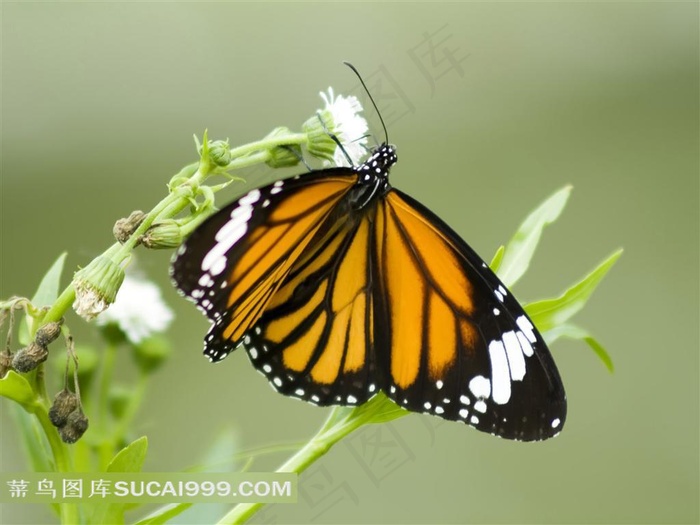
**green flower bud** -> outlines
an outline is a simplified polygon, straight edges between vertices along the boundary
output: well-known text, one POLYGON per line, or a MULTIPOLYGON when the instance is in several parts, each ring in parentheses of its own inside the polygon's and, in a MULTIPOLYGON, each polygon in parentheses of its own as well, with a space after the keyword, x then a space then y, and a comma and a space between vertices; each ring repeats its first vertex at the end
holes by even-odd
POLYGON ((117 220, 113 228, 113 234, 117 241, 123 244, 129 239, 147 216, 144 212, 137 210, 131 213, 128 217, 117 220))
POLYGON ((62 319, 57 322, 50 322, 44 325, 37 330, 35 337, 35 341, 38 345, 46 347, 51 343, 57 339, 60 334, 63 321, 62 319))
POLYGON ((66 424, 69 416, 78 406, 78 400, 76 394, 64 388, 63 390, 56 395, 48 414, 53 425, 60 428, 66 424))
POLYGON ((130 388, 123 385, 112 385, 109 392, 109 400, 108 407, 110 412, 114 417, 116 419, 121 419, 134 396, 134 392, 133 388, 130 388))
POLYGON ((63 441, 68 444, 72 444, 79 440, 88 428, 88 418, 83 414, 82 410, 78 408, 71 413, 67 418, 66 422, 63 426, 59 428, 59 433, 63 441))
POLYGON ((223 141, 219 140, 210 142, 209 147, 209 157, 212 163, 221 167, 227 166, 231 161, 230 145, 229 145, 228 141, 223 141))
MULTIPOLYGON (((266 162, 267 165, 273 168, 290 167, 299 164, 301 156, 301 147, 295 143, 288 145, 283 145, 274 147, 269 150, 271 157, 266 162)), ((290 129, 285 127, 278 127, 265 137, 267 139, 272 139, 292 134, 290 129)))
POLYGON ((330 137, 334 130, 334 122, 330 111, 326 110, 321 110, 317 116, 312 117, 305 122, 302 127, 302 131, 307 134, 307 148, 310 154, 318 158, 326 160, 332 160, 337 146, 336 142, 330 137))
POLYGON ((152 249, 170 249, 178 247, 183 241, 183 235, 180 227, 176 221, 172 219, 167 219, 152 226, 141 239, 141 243, 147 248, 152 249))
POLYGON ((144 373, 148 374, 152 373, 166 361, 171 352, 171 345, 168 339, 159 335, 151 335, 134 346, 134 357, 139 367, 144 373))
POLYGON ((77 314, 89 321, 105 310, 114 302, 118 290, 124 279, 124 271, 120 266, 104 256, 100 256, 92 261, 88 266, 76 272, 73 281, 76 297, 73 307, 77 314))
POLYGON ((12 368, 18 372, 23 373, 27 373, 34 369, 48 358, 48 351, 46 347, 38 345, 36 342, 31 342, 28 346, 15 353, 12 362, 12 368))

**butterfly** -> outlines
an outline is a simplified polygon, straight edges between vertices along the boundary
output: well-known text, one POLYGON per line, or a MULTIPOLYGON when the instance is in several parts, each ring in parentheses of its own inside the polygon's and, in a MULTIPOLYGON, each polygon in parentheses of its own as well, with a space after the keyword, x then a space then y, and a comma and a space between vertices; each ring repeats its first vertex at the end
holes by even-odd
POLYGON ((320 405, 360 405, 381 391, 403 408, 460 422, 504 438, 527 441, 547 439, 561 432, 566 416, 566 398, 560 375, 544 340, 518 302, 486 264, 448 225, 417 201, 389 184, 389 169, 397 162, 396 148, 384 142, 361 165, 315 170, 250 191, 204 221, 179 248, 172 261, 171 276, 177 288, 206 314, 212 324, 205 338, 205 354, 213 361, 220 361, 240 345, 244 346, 252 363, 279 393, 320 405))
MULTIPOLYGON (((243 343, 252 362, 279 393, 322 405, 360 405, 381 391, 406 409, 459 421, 501 437, 528 441, 549 438, 559 434, 566 416, 566 399, 560 376, 544 341, 525 312, 491 270, 459 236, 427 208, 389 184, 389 171, 397 161, 396 148, 389 144, 386 124, 360 73, 350 62, 344 62, 356 75, 380 118, 386 139, 365 162, 356 167, 319 170, 253 190, 203 223, 177 252, 170 270, 175 286, 213 321, 205 340, 205 354, 216 363, 243 343)), ((322 95, 328 107, 362 110, 356 100, 337 98, 329 88, 329 97, 322 95)), ((338 138, 329 132, 319 112, 318 121, 352 166, 352 159, 338 138)), ((367 124, 347 115, 347 125, 359 132, 367 124)))

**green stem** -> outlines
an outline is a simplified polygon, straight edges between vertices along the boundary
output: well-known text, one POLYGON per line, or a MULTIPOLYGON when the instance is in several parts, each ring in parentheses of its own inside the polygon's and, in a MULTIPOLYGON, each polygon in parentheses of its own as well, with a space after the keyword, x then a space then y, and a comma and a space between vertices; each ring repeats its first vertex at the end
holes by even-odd
MULTIPOLYGON (((336 443, 349 434, 367 422, 365 417, 351 417, 339 419, 337 412, 343 407, 335 407, 331 413, 327 421, 318 433, 302 448, 281 466, 277 470, 277 472, 292 472, 301 473, 329 451, 336 443), (336 422, 329 426, 330 421, 336 422)), ((264 503, 243 503, 237 505, 219 521, 217 525, 231 525, 244 523, 265 505, 264 503)))
MULTIPOLYGON (((49 419, 47 406, 41 402, 37 402, 34 407, 33 413, 37 418, 47 438, 53 457, 56 471, 66 473, 73 471, 72 464, 68 447, 62 442, 56 429, 49 419)), ((79 519, 78 506, 73 503, 59 503, 62 524, 75 524, 79 523, 79 519)))
POLYGON ((271 153, 267 150, 248 155, 244 157, 233 160, 226 166, 226 170, 239 169, 245 168, 253 165, 263 163, 267 161, 271 158, 271 153))
POLYGON ((123 415, 120 419, 115 430, 112 434, 115 441, 122 440, 126 434, 127 430, 133 421, 138 410, 142 403, 148 382, 149 376, 141 371, 135 390, 128 403, 123 415))
POLYGON ((62 318, 65 313, 71 306, 75 299, 75 291, 71 283, 66 288, 56 300, 51 307, 44 318, 44 323, 55 321, 57 321, 62 318))
POLYGON ((244 156, 257 151, 266 150, 279 146, 290 145, 294 144, 299 145, 305 144, 308 140, 307 134, 303 133, 291 133, 287 135, 282 135, 250 143, 230 150, 231 157, 234 159, 244 156))
POLYGON ((105 469, 112 457, 113 441, 111 434, 108 430, 109 398, 109 392, 112 381, 112 373, 116 359, 117 347, 114 343, 108 342, 104 354, 101 366, 101 370, 98 399, 97 404, 97 425, 98 435, 101 437, 98 448, 98 460, 101 469, 105 469))

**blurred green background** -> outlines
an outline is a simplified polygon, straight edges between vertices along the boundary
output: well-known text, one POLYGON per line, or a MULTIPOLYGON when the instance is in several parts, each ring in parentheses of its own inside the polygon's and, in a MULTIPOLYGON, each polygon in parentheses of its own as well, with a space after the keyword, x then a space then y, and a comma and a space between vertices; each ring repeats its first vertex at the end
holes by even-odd
MULTIPOLYGON (((530 210, 560 186, 574 184, 572 199, 559 222, 548 229, 530 271, 514 290, 524 302, 557 294, 621 245, 626 252, 577 321, 608 347, 618 370, 611 376, 584 344, 561 341, 552 348, 570 398, 566 430, 556 440, 535 444, 511 443, 427 416, 410 416, 382 427, 367 428, 340 444, 300 479, 298 504, 272 506, 253 520, 258 523, 698 523, 699 465, 698 216, 698 3, 390 3, 374 4, 6 3, 2 7, 2 296, 32 294, 42 274, 62 250, 69 250, 69 270, 85 264, 110 243, 113 221, 135 209, 148 209, 163 197, 168 177, 196 158, 191 136, 208 128, 210 138, 229 138, 234 145, 256 140, 280 124, 295 129, 320 106, 320 89, 353 90, 358 82, 340 61, 351 60, 368 79, 399 149, 392 183, 427 204, 488 260, 530 210)), ((276 395, 241 352, 215 367, 200 355, 206 320, 172 290, 167 277, 169 254, 139 252, 138 265, 161 286, 178 319, 170 334, 176 343, 174 358, 155 376, 133 435, 148 435, 150 448, 145 471, 177 471, 198 461, 221 433, 234 433, 240 447, 301 441, 313 434, 328 411, 276 395)), ((26 471, 17 436, 3 399, 1 470, 26 471)), ((1 509, 2 523, 54 522, 47 508, 15 505, 1 509)), ((72 315, 68 320, 80 343, 94 340, 92 329, 72 315)), ((213 520, 222 509, 207 508, 178 522, 213 520)), ((286 456, 278 455, 255 463, 253 470, 273 470, 286 456)), ((261 170, 249 174, 249 183, 258 184, 280 175, 261 170)), ((239 184, 218 195, 222 205, 244 189, 239 184)), ((381 140, 381 129, 374 119, 372 129, 381 140)))

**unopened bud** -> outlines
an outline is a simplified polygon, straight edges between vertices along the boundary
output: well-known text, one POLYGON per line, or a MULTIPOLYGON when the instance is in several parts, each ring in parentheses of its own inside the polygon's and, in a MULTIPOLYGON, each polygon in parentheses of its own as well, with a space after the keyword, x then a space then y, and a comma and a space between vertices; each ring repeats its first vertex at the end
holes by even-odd
POLYGON ((152 226, 141 239, 141 243, 147 248, 154 249, 170 249, 175 248, 181 245, 183 241, 183 237, 181 229, 175 220, 169 219, 152 226))
POLYGON ((162 336, 156 335, 152 335, 135 345, 134 350, 134 355, 139 368, 146 373, 152 373, 166 361, 171 352, 171 345, 168 339, 162 336))
MULTIPOLYGON (((268 150, 271 158, 266 161, 267 165, 273 168, 289 167, 298 165, 302 156, 301 147, 297 144, 292 144, 288 145, 282 145, 276 146, 268 150)), ((291 131, 285 127, 278 127, 265 137, 267 139, 273 139, 287 135, 291 135, 291 131)))
POLYGON ((69 416, 78 406, 78 402, 76 394, 66 389, 64 389, 56 395, 48 414, 53 425, 60 428, 66 424, 69 416))
POLYGON ((16 352, 12 361, 12 368, 18 372, 22 373, 26 373, 31 371, 48 358, 48 351, 46 347, 39 345, 35 342, 31 342, 28 346, 16 352))
POLYGON ((58 429, 62 440, 66 443, 71 444, 79 440, 82 435, 84 434, 88 427, 88 420, 87 418, 80 409, 76 409, 69 415, 65 424, 58 429))
POLYGON ((334 129, 334 123, 331 113, 327 110, 323 110, 317 115, 312 117, 305 122, 302 127, 302 131, 307 134, 307 149, 310 154, 318 158, 326 160, 333 160, 337 145, 330 135, 334 129))
POLYGON ((60 334, 63 320, 55 322, 50 322, 44 325, 37 330, 35 337, 35 341, 38 345, 46 347, 55 340, 60 334))
POLYGON ((144 212, 137 210, 131 213, 128 217, 117 220, 113 228, 113 234, 117 241, 123 244, 129 239, 147 216, 144 212))
POLYGON ((221 167, 228 165, 231 161, 230 145, 229 145, 228 141, 217 140, 210 143, 209 148, 209 157, 214 164, 221 167))

